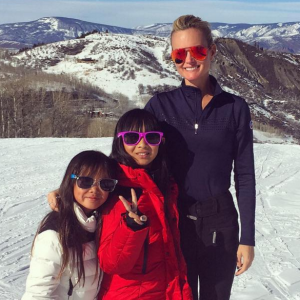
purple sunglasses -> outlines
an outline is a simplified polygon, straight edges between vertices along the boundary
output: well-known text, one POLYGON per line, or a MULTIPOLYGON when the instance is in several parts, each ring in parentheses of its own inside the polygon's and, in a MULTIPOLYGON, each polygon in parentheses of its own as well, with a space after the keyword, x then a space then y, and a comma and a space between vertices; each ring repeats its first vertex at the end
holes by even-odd
POLYGON ((117 136, 118 137, 122 136, 122 137, 124 144, 131 146, 136 145, 139 143, 142 138, 144 138, 144 140, 148 145, 155 146, 159 145, 163 136, 163 133, 158 131, 139 132, 133 131, 125 131, 123 132, 119 132, 117 136))

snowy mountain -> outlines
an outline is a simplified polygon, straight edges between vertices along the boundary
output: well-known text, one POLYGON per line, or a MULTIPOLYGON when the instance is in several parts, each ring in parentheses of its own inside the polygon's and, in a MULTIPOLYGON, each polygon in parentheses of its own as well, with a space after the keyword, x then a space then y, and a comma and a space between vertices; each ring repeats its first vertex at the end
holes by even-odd
MULTIPOLYGON (((237 39, 250 44, 258 43, 260 47, 271 50, 295 53, 300 53, 300 22, 279 23, 269 24, 257 24, 253 25, 249 24, 232 24, 211 22, 212 33, 215 38, 221 37, 237 39)), ((172 23, 164 23, 160 24, 156 24, 145 26, 141 26, 134 28, 146 34, 168 37, 170 34, 172 27, 172 23)))
POLYGON ((290 22, 288 23, 262 24, 249 25, 251 24, 232 24, 216 23, 212 23, 212 27, 213 33, 215 37, 225 37, 238 39, 249 44, 258 43, 260 47, 270 50, 287 52, 300 54, 300 22, 290 22))
MULTIPOLYGON (((172 23, 164 23, 141 26, 131 29, 83 21, 74 19, 59 17, 46 17, 35 21, 0 25, 0 48, 15 49, 30 47, 34 44, 43 43, 48 43, 72 39, 77 37, 84 33, 96 30, 103 32, 134 34, 148 34, 163 37, 167 37, 170 35, 172 23)), ((214 37, 227 37, 241 40, 250 44, 258 43, 260 47, 271 50, 295 53, 300 53, 300 22, 265 24, 235 24, 219 23, 211 22, 214 37)))
MULTIPOLYGON (((155 92, 177 87, 181 81, 170 58, 170 46, 167 38, 152 36, 118 34, 108 33, 94 33, 83 38, 49 44, 25 51, 12 57, 13 65, 42 70, 49 73, 70 75, 97 86, 109 94, 120 93, 125 95, 138 106, 142 107, 155 92)), ((263 130, 263 128, 300 139, 300 75, 299 71, 300 57, 294 54, 269 52, 236 40, 220 38, 216 40, 218 51, 212 69, 212 74, 217 77, 224 89, 244 97, 249 104, 257 127, 263 130)))
POLYGON ((179 78, 173 65, 169 58, 169 45, 165 38, 150 36, 142 36, 107 33, 95 33, 84 38, 54 43, 28 50, 14 56, 13 59, 16 65, 21 65, 35 69, 41 69, 46 72, 58 74, 62 73, 71 75, 99 86, 110 94, 118 92, 124 94, 134 101, 138 103, 145 94, 151 93, 152 89, 156 89, 165 85, 174 86, 178 86, 179 78))
POLYGON ((107 32, 133 34, 135 30, 113 26, 94 23, 74 19, 59 17, 46 17, 30 22, 26 22, 7 24, 0 25, 0 47, 5 48, 18 49, 26 47, 30 47, 34 44, 45 43, 49 43, 66 40, 73 39, 84 33, 96 30, 100 32, 107 32))
MULTIPOLYGON (((0 164, 0 227, 1 231, 0 240, 0 300, 20 299, 24 292, 30 259, 30 247, 39 223, 50 210, 45 198, 48 192, 58 187, 68 163, 73 156, 82 150, 93 149, 103 151, 106 155, 110 153, 112 138, 79 139, 45 138, 41 139, 1 139, 0 148, 1 157, 0 164)), ((231 300, 300 300, 300 258, 299 254, 300 240, 300 194, 299 190, 300 174, 300 145, 285 145, 255 144, 255 167, 257 183, 256 236, 255 259, 253 264, 248 271, 234 280, 231 300)))
POLYGON ((143 34, 147 34, 164 37, 169 37, 172 29, 172 23, 158 23, 149 25, 142 26, 138 26, 134 28, 137 30, 139 30, 139 32, 143 34))

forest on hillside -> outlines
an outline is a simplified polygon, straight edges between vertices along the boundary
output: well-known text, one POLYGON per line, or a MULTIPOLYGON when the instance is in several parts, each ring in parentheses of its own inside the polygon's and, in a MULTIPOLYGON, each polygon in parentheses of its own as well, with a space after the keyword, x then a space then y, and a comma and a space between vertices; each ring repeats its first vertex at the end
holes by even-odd
POLYGON ((109 95, 99 88, 88 83, 85 83, 75 78, 65 75, 59 75, 49 74, 37 70, 33 70, 22 67, 13 67, 0 61, 0 138, 21 138, 44 137, 101 137, 112 136, 115 125, 118 118, 122 113, 132 107, 126 96, 117 93, 109 95))

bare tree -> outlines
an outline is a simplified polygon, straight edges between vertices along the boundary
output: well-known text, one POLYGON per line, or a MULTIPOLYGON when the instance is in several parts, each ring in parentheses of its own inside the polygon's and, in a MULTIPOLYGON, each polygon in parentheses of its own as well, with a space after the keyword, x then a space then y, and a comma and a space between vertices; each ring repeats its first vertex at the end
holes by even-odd
POLYGON ((70 94, 63 93, 62 90, 58 92, 52 92, 51 94, 53 103, 53 107, 50 111, 49 115, 51 122, 52 133, 51 136, 67 137, 72 136, 78 136, 81 131, 84 130, 87 121, 86 118, 77 116, 72 108, 72 100, 70 94))

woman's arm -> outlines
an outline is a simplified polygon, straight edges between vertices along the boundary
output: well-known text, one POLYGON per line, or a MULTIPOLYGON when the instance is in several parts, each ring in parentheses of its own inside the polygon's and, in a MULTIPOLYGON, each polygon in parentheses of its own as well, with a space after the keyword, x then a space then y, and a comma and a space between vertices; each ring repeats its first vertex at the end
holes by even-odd
POLYGON ((244 245, 253 246, 255 245, 255 206, 256 202, 255 187, 255 172, 254 165, 253 142, 253 132, 250 111, 247 104, 244 100, 237 105, 236 104, 235 118, 237 125, 234 164, 234 174, 235 186, 241 222, 241 233, 240 244, 244 245))
POLYGON ((55 190, 50 192, 47 196, 48 203, 50 207, 53 211, 58 211, 57 203, 57 199, 59 196, 59 190, 57 189, 55 190))
POLYGON ((235 149, 234 170, 234 175, 236 192, 241 222, 241 233, 240 244, 237 253, 237 265, 238 269, 236 275, 240 275, 250 267, 254 259, 255 231, 255 205, 256 207, 255 178, 254 158, 253 149, 253 129, 249 107, 244 100, 235 113, 235 118, 237 122, 236 145, 235 149))
POLYGON ((41 300, 46 299, 58 299, 54 293, 60 283, 60 279, 57 278, 61 268, 61 258, 62 254, 60 245, 56 231, 51 230, 47 230, 38 235, 35 240, 34 245, 33 251, 30 263, 30 268, 28 277, 27 277, 25 294, 23 295, 22 300, 28 300, 37 299, 41 300))

